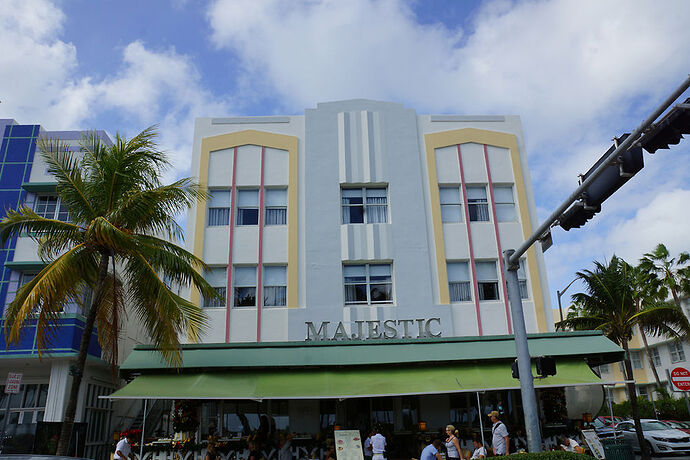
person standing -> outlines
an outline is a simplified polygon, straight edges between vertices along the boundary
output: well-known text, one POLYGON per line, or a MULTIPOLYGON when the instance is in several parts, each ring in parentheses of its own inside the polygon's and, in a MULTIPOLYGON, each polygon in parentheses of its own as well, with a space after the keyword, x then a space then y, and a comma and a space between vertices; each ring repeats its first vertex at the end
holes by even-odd
POLYGON ((127 460, 129 459, 134 460, 135 456, 132 450, 131 446, 134 439, 132 433, 128 433, 116 444, 116 451, 114 455, 114 460, 127 460))
POLYGON ((494 455, 498 456, 509 455, 509 436, 506 425, 499 420, 499 415, 498 411, 491 411, 488 415, 493 423, 492 428, 492 444, 494 452, 494 455))
POLYGON ((379 428, 374 428, 375 434, 376 435, 372 436, 371 445, 373 455, 372 456, 372 460, 385 460, 386 443, 386 439, 381 433, 379 428))
POLYGON ((449 459, 458 459, 462 456, 460 455, 461 449, 458 438, 457 439, 458 432, 453 425, 447 425, 446 429, 446 433, 447 437, 445 441, 446 452, 449 459))
POLYGON ((373 452, 371 444, 372 440, 372 438, 375 434, 375 430, 370 430, 365 440, 363 445, 363 449, 364 459, 367 460, 372 460, 373 452))
POLYGON ((441 439, 435 438, 432 442, 423 449, 420 455, 420 460, 444 460, 438 450, 441 444, 441 439))

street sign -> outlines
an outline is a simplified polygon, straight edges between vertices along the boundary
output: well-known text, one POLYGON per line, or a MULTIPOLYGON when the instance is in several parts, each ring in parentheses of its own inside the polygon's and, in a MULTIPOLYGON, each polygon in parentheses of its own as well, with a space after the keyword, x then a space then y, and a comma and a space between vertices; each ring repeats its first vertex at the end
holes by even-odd
POLYGON ((678 367, 673 369, 670 373, 670 379, 672 384, 677 390, 682 391, 690 391, 690 371, 682 367, 678 367))
POLYGON ((23 375, 22 373, 15 373, 9 372, 7 378, 5 388, 5 394, 15 394, 19 393, 19 391, 23 375))

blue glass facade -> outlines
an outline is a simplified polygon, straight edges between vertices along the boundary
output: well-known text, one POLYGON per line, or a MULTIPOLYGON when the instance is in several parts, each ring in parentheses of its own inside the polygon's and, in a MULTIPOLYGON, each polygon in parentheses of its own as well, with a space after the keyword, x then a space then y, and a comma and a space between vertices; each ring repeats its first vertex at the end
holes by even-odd
MULTIPOLYGON (((29 182, 40 131, 40 125, 21 125, 10 123, 4 125, 2 141, 0 147, 0 217, 6 216, 8 209, 16 209, 27 200, 27 192, 22 188, 22 184, 29 182)), ((77 353, 84 324, 81 315, 65 315, 59 322, 51 342, 50 355, 77 353)), ((0 248, 0 308, 4 310, 4 306, 12 299, 19 284, 21 272, 6 267, 6 262, 15 262, 14 257, 17 240, 16 236, 0 248)), ((17 343, 11 344, 8 348, 0 347, 0 357, 37 356, 35 337, 36 330, 35 321, 26 326, 21 340, 17 343)), ((89 354, 100 358, 101 352, 94 332, 89 350, 89 354)), ((0 335, 3 344, 5 338, 3 330, 0 335)))

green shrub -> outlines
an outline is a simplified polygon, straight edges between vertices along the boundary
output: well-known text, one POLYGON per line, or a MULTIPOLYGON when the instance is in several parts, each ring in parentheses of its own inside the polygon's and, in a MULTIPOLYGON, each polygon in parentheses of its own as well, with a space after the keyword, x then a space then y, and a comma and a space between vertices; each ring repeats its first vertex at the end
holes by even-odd
MULTIPOLYGON (((651 401, 643 397, 638 397, 638 405, 640 418, 658 418, 664 420, 677 420, 681 421, 690 419, 684 399, 677 399, 669 397, 661 398, 655 401, 653 406, 651 401), (653 413, 655 406, 658 414, 653 413)), ((632 417, 632 412, 630 402, 626 400, 618 404, 614 404, 612 407, 614 415, 628 418, 632 417)), ((609 415, 608 407, 603 407, 598 415, 609 415)))
POLYGON ((513 454, 500 458, 507 460, 595 460, 595 458, 588 455, 562 451, 548 451, 548 452, 513 454))

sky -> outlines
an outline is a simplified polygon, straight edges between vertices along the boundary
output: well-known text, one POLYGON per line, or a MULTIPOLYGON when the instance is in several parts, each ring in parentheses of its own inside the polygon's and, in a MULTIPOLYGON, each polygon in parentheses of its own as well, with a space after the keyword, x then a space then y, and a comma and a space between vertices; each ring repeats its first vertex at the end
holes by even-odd
MULTIPOLYGON (((475 1, 449 0, 144 0, 24 0, 20 2, 0 2, 0 118, 13 118, 20 123, 38 123, 48 130, 97 128, 130 136, 153 124, 159 125, 159 144, 170 153, 174 166, 170 178, 189 175, 194 118, 199 117, 286 114, 300 114, 320 102, 358 97, 399 102, 421 114, 520 114, 539 219, 547 217, 577 185, 577 175, 584 172, 607 150, 613 137, 633 130, 690 73, 690 2, 683 0, 652 1, 634 0, 475 1)), ((616 254, 633 263, 659 243, 665 243, 673 255, 690 249, 690 161, 689 138, 676 147, 645 156, 645 168, 604 204, 601 213, 580 230, 553 229, 554 244, 545 254, 552 304, 556 307, 556 295, 581 271, 616 254)), ((562 301, 581 288, 576 282, 562 301)))

